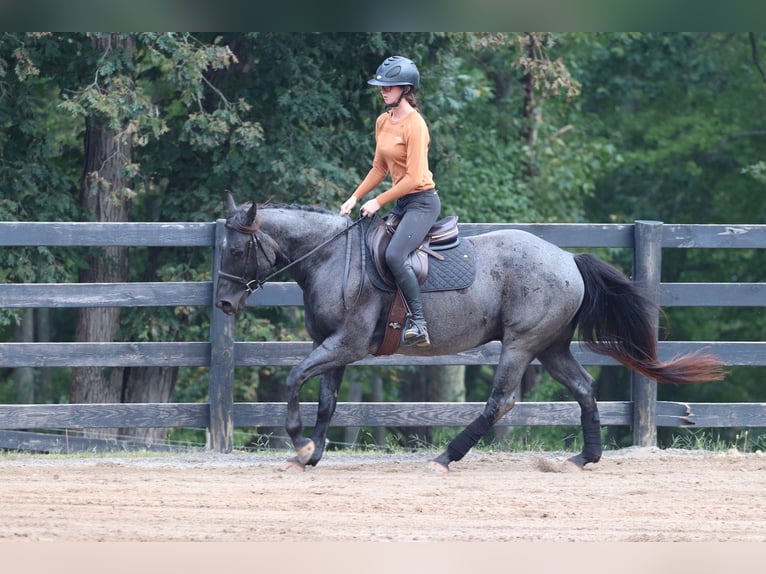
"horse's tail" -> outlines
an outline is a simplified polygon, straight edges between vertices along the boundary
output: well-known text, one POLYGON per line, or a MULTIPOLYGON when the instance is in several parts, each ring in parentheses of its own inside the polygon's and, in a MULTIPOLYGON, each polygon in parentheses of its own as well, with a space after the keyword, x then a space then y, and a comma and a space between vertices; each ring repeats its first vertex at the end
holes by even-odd
POLYGON ((723 379, 726 373, 721 367, 723 363, 718 357, 697 352, 678 356, 664 363, 658 359, 656 329, 652 320, 658 309, 657 305, 642 292, 640 288, 616 268, 588 253, 579 253, 574 258, 585 284, 584 297, 577 318, 582 343, 592 351, 612 357, 626 366, 659 382, 668 383, 696 383, 723 379))

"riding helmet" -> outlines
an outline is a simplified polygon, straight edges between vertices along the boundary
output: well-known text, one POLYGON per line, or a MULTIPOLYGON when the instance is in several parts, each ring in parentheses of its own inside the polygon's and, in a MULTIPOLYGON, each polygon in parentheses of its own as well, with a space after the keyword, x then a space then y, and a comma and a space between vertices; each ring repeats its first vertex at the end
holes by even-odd
POLYGON ((408 85, 418 89, 420 77, 418 69, 414 62, 407 58, 402 56, 392 56, 387 58, 381 63, 372 79, 368 80, 368 84, 375 86, 393 86, 408 85))

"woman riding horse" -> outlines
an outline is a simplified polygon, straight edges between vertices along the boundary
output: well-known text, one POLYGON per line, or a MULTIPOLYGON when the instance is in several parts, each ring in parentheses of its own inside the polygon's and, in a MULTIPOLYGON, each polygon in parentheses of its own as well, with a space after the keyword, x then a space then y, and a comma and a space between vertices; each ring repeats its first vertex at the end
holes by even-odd
POLYGON ((386 262, 410 310, 410 320, 403 333, 402 343, 406 345, 429 346, 430 341, 424 316, 420 285, 408 257, 423 241, 429 230, 439 217, 441 204, 428 163, 428 151, 430 140, 428 127, 417 109, 416 94, 420 79, 419 71, 413 61, 401 56, 392 56, 383 61, 368 84, 379 87, 387 110, 377 118, 375 130, 376 148, 370 171, 351 196, 340 207, 340 215, 348 215, 362 198, 380 184, 389 173, 394 184, 391 188, 364 203, 361 208, 361 216, 372 217, 384 204, 397 200, 391 212, 401 218, 386 251, 386 262))

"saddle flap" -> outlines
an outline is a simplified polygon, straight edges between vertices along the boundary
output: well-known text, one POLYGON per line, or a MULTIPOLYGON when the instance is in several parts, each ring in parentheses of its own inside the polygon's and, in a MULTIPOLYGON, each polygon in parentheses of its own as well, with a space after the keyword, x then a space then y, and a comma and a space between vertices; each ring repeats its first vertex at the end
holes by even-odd
POLYGON ((385 259, 385 251, 391 239, 392 234, 384 220, 379 220, 375 217, 371 231, 368 235, 368 245, 373 262, 380 277, 386 279, 389 274, 385 259))
MULTIPOLYGON (((371 256, 379 276, 391 285, 395 284, 393 277, 389 269, 385 259, 385 252, 393 235, 393 230, 387 225, 384 224, 375 226, 369 236, 369 247, 371 256)), ((418 249, 409 256, 409 260, 420 284, 424 283, 427 277, 428 265, 428 253, 420 249, 418 249)))

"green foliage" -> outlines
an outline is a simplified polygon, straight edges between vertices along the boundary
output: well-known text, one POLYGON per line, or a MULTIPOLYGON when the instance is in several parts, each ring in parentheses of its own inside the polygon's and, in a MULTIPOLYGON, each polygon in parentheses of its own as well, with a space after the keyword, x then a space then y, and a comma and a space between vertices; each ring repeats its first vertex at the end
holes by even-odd
MULTIPOLYGON (((143 150, 170 136, 170 126, 185 126, 192 148, 206 150, 232 142, 244 150, 258 144, 261 134, 258 124, 242 117, 250 108, 243 100, 229 101, 205 75, 223 70, 236 61, 228 47, 202 43, 189 34, 74 34, 5 34, 0 37, 0 158, 0 217, 7 220, 69 221, 84 218, 77 208, 83 164, 82 133, 87 122, 97 123, 113 132, 115 138, 143 150), (168 95, 166 109, 154 101, 160 92, 168 95), (12 74, 8 62, 16 62, 12 74)), ((128 340, 173 340, 205 333, 208 310, 181 308, 157 310, 131 309, 124 312, 120 336, 128 340)), ((0 255, 5 281, 27 282, 72 281, 84 258, 73 250, 52 250, 37 248, 4 250, 0 255)), ((135 192, 148 191, 149 200, 157 198, 158 185, 140 163, 124 163, 125 177, 137 179, 136 189, 113 190, 136 198, 135 192)), ((133 276, 152 281, 155 270, 162 276, 161 263, 137 256, 131 270, 133 276), (139 269, 140 263, 151 263, 152 268, 139 269)), ((206 258, 197 258, 186 270, 196 272, 196 280, 208 280, 210 266, 198 267, 206 258)), ((0 325, 10 326, 17 313, 4 309, 0 315, 0 325)), ((151 212, 139 200, 137 211, 151 212)), ((189 219, 188 213, 179 213, 180 219, 189 219)), ((183 131, 179 128, 174 138, 180 139, 183 131)))
POLYGON ((762 161, 759 161, 754 164, 749 166, 745 166, 742 170, 741 173, 745 175, 749 175, 756 181, 761 184, 766 184, 766 162, 762 161))
MULTIPOLYGON (((87 121, 99 121, 132 144, 132 161, 122 167, 130 179, 131 219, 151 221, 210 221, 223 215, 223 190, 230 189, 240 201, 300 202, 336 209, 369 169, 374 147, 374 121, 383 108, 377 91, 365 83, 385 56, 404 53, 418 62, 422 77, 419 105, 431 129, 431 164, 446 213, 456 213, 466 222, 541 221, 631 222, 636 219, 656 219, 671 223, 764 223, 766 137, 759 127, 766 97, 762 34, 684 33, 256 33, 167 33, 5 33, 0 36, 0 220, 79 221, 90 217, 79 209, 84 152, 81 145, 87 121)), ((663 281, 763 281, 764 253, 751 251, 680 250, 663 254, 663 281)), ((669 309, 670 338, 698 340, 764 340, 766 322, 762 310, 729 308, 687 309, 669 309)), ((205 340, 210 326, 207 308, 124 309, 120 338, 134 341, 205 340)), ((37 247, 2 249, 0 279, 6 282, 72 281, 85 261, 82 250, 37 247)), ((181 248, 131 250, 131 280, 210 280, 210 254, 181 248)), ((305 340, 301 309, 252 309, 237 319, 237 338, 245 340, 305 340)), ((661 396, 696 400, 763 400, 760 368, 733 368, 727 383, 677 388, 660 387, 661 396)), ((237 369, 237 400, 279 396, 287 369, 282 369, 237 369)), ((407 369, 348 368, 346 382, 362 382, 368 398, 373 377, 384 377, 385 400, 396 400, 407 369)), ((207 371, 185 367, 180 372, 176 398, 186 401, 205 400, 207 371)), ((55 310, 55 340, 71 338, 72 310, 55 310)), ((469 400, 485 400, 489 386, 485 367, 469 388, 469 400)), ((537 400, 568 400, 560 386, 547 380, 539 387, 537 400)), ((10 340, 17 313, 6 308, 0 311, 0 330, 10 340)), ((608 256, 629 268, 624 252, 608 256)), ((538 442, 521 430, 515 441, 538 442)), ((305 389, 309 399, 316 392, 313 383, 305 389)))
MULTIPOLYGON (((758 119, 766 102, 766 81, 759 69, 764 36, 744 34, 679 34, 643 33, 585 36, 580 38, 582 65, 578 75, 583 87, 583 110, 592 116, 588 132, 595 138, 609 138, 624 160, 597 181, 594 196, 585 204, 591 221, 631 222, 637 219, 653 219, 671 223, 765 223, 766 215, 761 198, 766 190, 761 168, 766 152, 766 140, 758 119)), ((763 282, 764 254, 754 250, 664 250, 662 281, 689 282, 763 282)), ((696 309, 668 308, 669 338, 677 340, 763 340, 766 318, 761 309, 712 307, 696 309)), ((660 400, 707 401, 763 401, 762 368, 734 367, 725 382, 689 387, 659 386, 660 400)))
POLYGON ((579 85, 570 75, 559 54, 567 51, 568 37, 526 35, 492 35, 481 38, 470 58, 459 59, 450 74, 448 88, 453 97, 449 101, 459 122, 441 119, 434 123, 433 132, 441 156, 434 161, 436 174, 446 210, 459 214, 464 221, 502 222, 507 221, 579 221, 584 219, 583 202, 593 193, 595 180, 619 161, 614 146, 601 138, 587 138, 583 124, 587 121, 578 101, 579 85), (522 87, 524 80, 537 87, 530 98, 522 87), (522 113, 526 106, 533 106, 528 118, 522 113))
MULTIPOLYGON (((73 122, 57 113, 55 101, 61 91, 55 80, 42 72, 33 62, 36 52, 26 42, 34 44, 39 35, 24 35, 4 34, 0 39, 0 220, 34 221, 39 220, 70 220, 77 215, 76 195, 77 191, 78 166, 71 162, 75 147, 79 145, 73 122)), ((4 248, 0 253, 0 279, 4 282, 49 282, 70 280, 79 261, 73 256, 71 250, 53 249, 41 246, 26 248, 4 248)), ((8 328, 19 321, 19 310, 0 309, 0 328, 8 328)))
POLYGON ((592 123, 593 133, 608 134, 621 149, 624 163, 602 181, 592 206, 597 215, 609 210, 615 220, 630 220, 631 214, 671 222, 761 222, 766 214, 751 205, 753 195, 764 192, 763 183, 752 177, 766 150, 766 140, 758 130, 753 130, 753 121, 766 102, 766 91, 751 62, 751 55, 747 34, 641 34, 609 36, 606 42, 598 42, 590 52, 592 60, 583 79, 584 89, 589 95, 584 109, 598 115, 601 121, 592 123))

